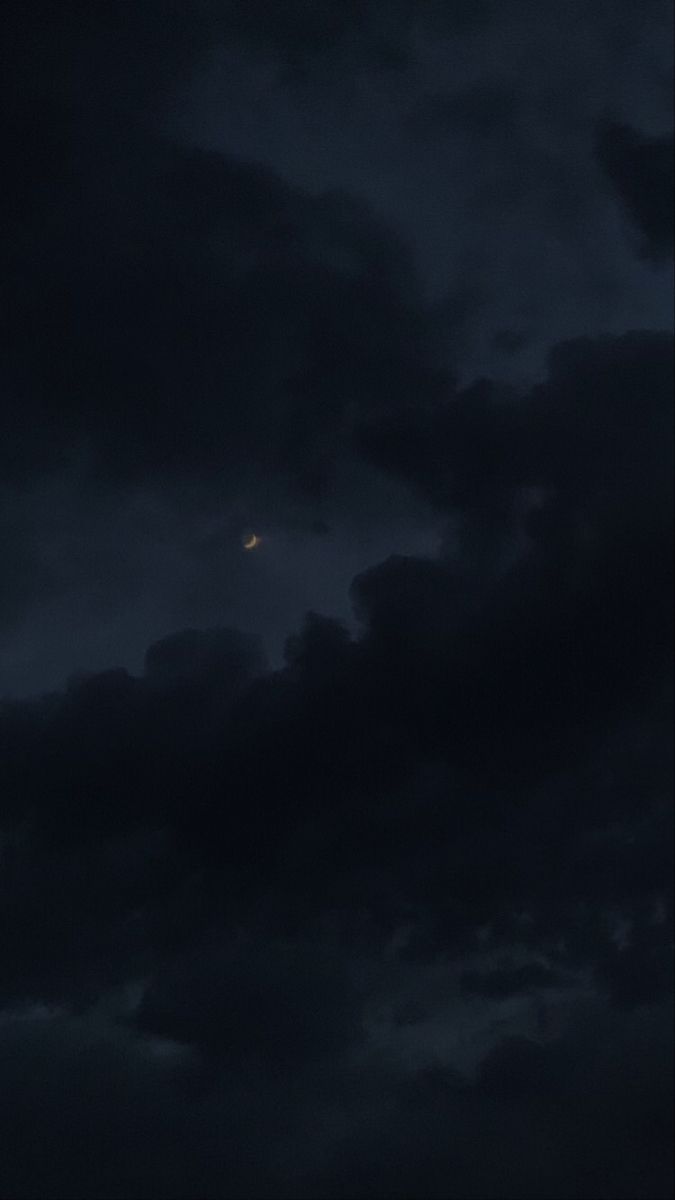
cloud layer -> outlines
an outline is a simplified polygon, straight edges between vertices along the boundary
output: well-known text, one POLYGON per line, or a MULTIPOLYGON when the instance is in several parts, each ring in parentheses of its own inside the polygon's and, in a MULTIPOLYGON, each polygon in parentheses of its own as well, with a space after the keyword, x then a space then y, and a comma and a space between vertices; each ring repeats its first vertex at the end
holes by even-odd
POLYGON ((672 1086, 672 337, 660 299, 671 249, 662 41, 665 5, 599 4, 572 17, 523 5, 341 2, 6 5, 8 43, 4 276, 9 292, 1 498, 0 909, 0 1194, 8 1200, 295 1200, 400 1199, 662 1200, 671 1193, 672 1086), (264 534, 256 551, 242 552, 244 529, 264 534))

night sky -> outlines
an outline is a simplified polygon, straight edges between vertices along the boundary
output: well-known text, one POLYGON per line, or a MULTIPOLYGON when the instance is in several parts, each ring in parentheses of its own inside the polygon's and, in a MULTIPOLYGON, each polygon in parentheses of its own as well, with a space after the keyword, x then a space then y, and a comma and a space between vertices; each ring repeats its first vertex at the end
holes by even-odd
POLYGON ((0 1200, 666 1200, 672 1189, 672 629, 672 7, 655 0, 3 0, 3 328, 0 490, 0 1200))

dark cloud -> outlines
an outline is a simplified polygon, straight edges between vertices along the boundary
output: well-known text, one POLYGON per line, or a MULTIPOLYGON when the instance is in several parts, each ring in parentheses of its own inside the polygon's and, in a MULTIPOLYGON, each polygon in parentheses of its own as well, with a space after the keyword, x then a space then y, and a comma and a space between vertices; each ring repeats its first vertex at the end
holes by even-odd
POLYGON ((6 517, 0 525, 0 556, 3 563, 3 586, 0 595, 0 625, 14 622, 28 604, 39 594, 49 589, 51 582, 50 574, 25 540, 19 523, 6 517))
POLYGON ((375 1062, 363 1063, 359 1078, 344 1071, 330 1082, 318 1081, 312 1105, 301 1105, 297 1089, 285 1082, 262 1097, 259 1078, 251 1074, 252 1089, 239 1084, 239 1103, 230 1087, 195 1095, 190 1086, 190 1064, 177 1055, 153 1053, 151 1045, 102 1028, 99 1020, 16 1018, 5 1023, 0 1041, 4 1076, 12 1085, 12 1105, 3 1104, 3 1115, 10 1137, 3 1160, 3 1189, 11 1195, 28 1196, 36 1181, 45 1198, 86 1193, 109 1197, 136 1193, 156 1197, 237 1195, 242 1197, 370 1195, 405 1196, 422 1185, 425 1195, 505 1198, 515 1194, 538 1197, 667 1197, 672 1171, 663 1150, 672 1084, 668 1064, 671 1040, 663 1011, 649 1010, 636 1019, 609 1021, 591 1008, 560 1042, 542 1045, 510 1039, 489 1057, 474 1084, 438 1068, 403 1074, 375 1062), (311 1160, 328 1143, 332 1153, 331 1172, 302 1169, 302 1158, 311 1160), (292 1193, 280 1185, 261 1154, 263 1138, 267 1157, 286 1164, 292 1193), (38 1106, 26 1078, 41 1080, 41 1098, 38 1106), (310 1129, 313 1144, 303 1146, 300 1128, 310 1129), (29 1159, 25 1147, 29 1128, 31 1146, 40 1152, 29 1159), (336 1121, 336 1105, 342 1103, 348 1121, 336 1121), (523 1144, 523 1129, 532 1132, 532 1144, 523 1144), (77 1130, 87 1134, 83 1145, 77 1142, 77 1130))
POLYGON ((626 504, 628 488, 633 501, 648 503, 652 488, 660 488, 659 500, 670 485, 670 385, 672 381, 672 338, 668 333, 626 335, 619 339, 581 340, 556 347, 550 356, 548 380, 522 400, 516 393, 484 381, 456 394, 449 390, 440 401, 420 405, 393 419, 363 428, 364 448, 383 466, 398 473, 443 509, 507 509, 520 491, 540 489, 543 501, 551 491, 585 507, 600 506, 602 493, 607 493, 608 503, 626 504), (636 401, 639 394, 650 415, 644 421, 636 401))
MULTIPOLYGON (((156 130, 151 109, 198 56, 204 38, 197 9, 192 25, 185 5, 165 25, 150 8, 124 22, 118 8, 102 6, 98 22, 49 8, 44 43, 33 40, 13 9, 17 70, 5 82, 7 101, 4 275, 11 302, 7 308, 2 502, 8 539, 0 614, 5 632, 3 687, 18 691, 53 684, 71 668, 101 666, 123 645, 123 661, 137 657, 156 629, 237 619, 242 597, 279 644, 306 603, 295 569, 276 562, 282 580, 258 578, 240 563, 240 533, 250 525, 284 535, 338 518, 339 550, 323 549, 330 570, 345 583, 356 568, 334 472, 350 456, 349 431, 356 415, 398 405, 410 387, 426 387, 426 327, 406 246, 360 199, 338 190, 319 194, 285 184, 275 171, 227 155, 186 148, 156 130), (63 646, 76 639, 76 662, 64 661, 63 646), (270 610, 269 590, 279 590, 278 614, 270 610)), ((373 522, 373 479, 355 484, 351 470, 350 490, 361 527, 373 522)), ((375 497, 375 529, 390 522, 390 506, 375 497)), ((306 547, 301 572, 309 575, 313 549, 306 547)), ((316 600, 332 589, 317 579, 316 600)))
MULTIPOLYGON (((4 455, 5 477, 62 471, 83 460, 96 481, 143 480, 218 479, 230 499, 253 486, 269 514, 284 493, 314 499, 328 478, 352 409, 392 404, 421 374, 425 330, 406 249, 360 200, 340 192, 318 195, 285 185, 275 172, 234 157, 183 148, 152 130, 152 111, 214 36, 234 37, 254 14, 237 4, 158 7, 150 3, 128 13, 113 5, 101 5, 96 14, 46 5, 36 11, 37 40, 14 6, 9 11, 16 71, 6 79, 8 183, 3 199, 6 227, 4 274, 10 293, 6 371, 11 452, 4 455)), ((249 29, 277 28, 295 44, 293 10, 266 5, 249 29)), ((309 40, 313 9, 300 5, 296 22, 309 40)), ((323 31, 328 14, 340 7, 328 4, 316 27, 323 31)))
POLYGON ((280 62, 285 81, 298 83, 307 80, 317 70, 348 61, 351 71, 402 72, 412 64, 415 35, 460 38, 481 27, 490 17, 493 7, 488 0, 457 1, 450 7, 435 0, 393 0, 385 6, 369 0, 287 0, 282 11, 272 0, 232 0, 228 3, 211 5, 215 33, 225 40, 234 40, 273 56, 280 62))
POLYGON ((631 221, 635 224, 643 240, 643 252, 655 261, 673 255, 673 137, 649 137, 624 124, 610 124, 602 127, 597 140, 597 154, 601 167, 612 184, 631 221))
POLYGON ((327 1062, 359 1040, 360 997, 329 956, 317 944, 257 942, 226 947, 216 941, 171 963, 164 974, 160 974, 144 997, 134 1023, 143 1032, 192 1045, 217 1058, 227 1070, 239 1062, 268 1072, 297 1071, 304 1061, 327 1062))
POLYGON ((263 665, 256 639, 233 631, 217 630, 189 630, 168 637, 150 647, 146 655, 146 674, 150 683, 165 685, 175 682, 179 684, 214 679, 216 688, 223 683, 229 692, 248 682, 256 670, 261 671, 263 665))
POLYGON ((95 669, 115 660, 137 670, 144 644, 176 627, 255 622, 275 651, 307 606, 347 615, 346 586, 351 575, 395 550, 417 554, 434 539, 426 507, 409 508, 353 450, 352 427, 365 418, 433 400, 452 386, 437 366, 450 363, 466 377, 486 368, 521 378, 537 370, 547 347, 568 332, 653 324, 664 283, 629 254, 620 263, 610 198, 599 188, 591 134, 603 113, 643 104, 645 129, 658 123, 662 6, 594 6, 564 24, 549 17, 561 46, 549 54, 547 24, 528 6, 441 4, 240 4, 66 6, 6 5, 10 69, 3 80, 6 155, 4 278, 8 288, 2 502, 21 541, 19 605, 8 599, 2 648, 3 690, 22 693, 55 684, 73 668, 95 669), (246 573, 232 548, 249 524, 281 534, 271 575, 246 573), (333 532, 320 549, 296 532, 323 521, 333 532), (221 83, 204 97, 197 86, 214 74, 221 83), (204 137, 197 116, 213 122, 204 137))
POLYGON ((470 993, 495 998, 507 997, 518 993, 565 986, 565 981, 563 976, 538 962, 534 962, 516 966, 503 966, 491 971, 467 971, 462 978, 462 987, 470 993))
POLYGON ((4 657, 24 696, 0 703, 0 926, 4 929, 0 1010, 0 1194, 9 1198, 271 1200, 383 1196, 660 1200, 670 1193, 672 941, 672 335, 655 327, 664 237, 657 33, 666 17, 660 5, 600 4, 571 15, 522 5, 419 3, 200 3, 9 6, 4 273, 8 289, 2 537, 4 657), (624 245, 598 161, 649 246, 648 265, 624 245), (187 132, 191 87, 221 79, 201 115, 222 129, 218 139, 187 132), (626 123, 593 135, 608 110, 626 123), (258 549, 243 551, 244 530, 262 535, 258 549))
POLYGON ((14 393, 31 399, 16 412, 15 464, 60 466, 69 448, 90 455, 92 469, 124 478, 188 474, 203 478, 228 469, 231 490, 265 469, 309 487, 329 463, 328 445, 339 441, 347 403, 368 408, 390 402, 421 369, 422 329, 400 286, 408 277, 394 240, 372 234, 368 212, 338 196, 313 203, 286 188, 269 173, 213 155, 184 152, 157 142, 129 139, 98 147, 100 166, 93 180, 58 178, 45 246, 14 250, 11 376, 14 393), (82 188, 102 190, 98 203, 91 194, 81 200, 82 188), (398 348, 393 358, 386 350, 394 336, 398 348), (187 412, 182 401, 187 393, 193 398, 187 412))
POLYGON ((516 95, 509 87, 485 84, 467 87, 449 95, 443 93, 429 97, 421 103, 411 118, 411 128, 421 137, 428 135, 437 137, 439 132, 451 132, 460 131, 466 138, 506 136, 514 132, 514 123, 518 114, 518 100, 516 95))
POLYGON ((394 1098, 386 1124, 375 1119, 342 1141, 334 1165, 337 1179, 320 1180, 317 1191, 332 1197, 345 1194, 407 1196, 424 1180, 424 1195, 439 1199, 449 1194, 503 1200, 515 1195, 563 1200, 591 1195, 606 1197, 666 1196, 672 1176, 671 1166, 663 1152, 664 1115, 672 1102, 671 1080, 666 1066, 672 1040, 662 1012, 651 1012, 630 1023, 610 1022, 588 1008, 563 1038, 544 1046, 519 1039, 506 1040, 486 1059, 476 1081, 471 1086, 451 1072, 432 1068, 393 1084, 394 1098), (645 1141, 653 1147, 650 1159, 634 1158, 635 1143, 645 1141), (620 1147, 615 1143, 619 1129, 627 1141, 620 1147))
MULTIPOLYGON (((646 812, 655 831, 669 782, 667 664, 669 647, 667 529, 654 522, 663 496, 649 439, 640 464, 629 399, 644 413, 645 392, 624 368, 627 395, 611 392, 635 456, 610 435, 607 467, 597 448, 592 454, 603 486, 592 486, 581 423, 566 486, 511 566, 485 577, 447 560, 392 559, 354 582, 354 596, 363 630, 355 640, 339 622, 314 615, 287 646, 287 666, 267 676, 252 640, 227 632, 186 632, 150 647, 142 679, 118 670, 72 682, 67 694, 4 707, 6 806, 19 823, 28 821, 28 844, 95 847, 97 838, 138 837, 165 830, 168 877, 209 869, 202 908, 230 906, 243 914, 264 895, 275 894, 280 930, 357 902, 390 929, 433 898, 433 915, 421 941, 462 946, 473 928, 531 909, 543 946, 564 935, 577 903, 625 909, 639 932, 638 947, 618 956, 611 950, 609 926, 578 938, 571 959, 596 965, 601 985, 628 996, 633 971, 659 990, 667 937, 633 906, 654 904, 669 888, 669 868, 660 840, 638 830, 646 812), (448 871, 455 881, 457 900, 442 898, 448 871), (435 763, 439 775, 422 786, 419 771, 435 763), (619 493, 636 501, 630 512, 614 508, 619 493), (625 836, 611 833, 615 821, 625 822, 625 836), (572 801, 577 788, 587 796, 582 807, 572 801)), ((598 352, 590 346, 561 391, 550 385, 557 405, 583 402, 585 373, 598 352)), ((549 418, 559 453, 565 451, 564 422, 549 418)), ((54 912, 69 943, 72 908, 62 917, 54 912)), ((527 481, 513 456, 514 486, 527 481)), ((563 487, 554 459, 548 484, 563 487)), ((658 363, 663 345, 658 339, 649 346, 658 363)), ((30 878, 22 857, 19 876, 30 878)))

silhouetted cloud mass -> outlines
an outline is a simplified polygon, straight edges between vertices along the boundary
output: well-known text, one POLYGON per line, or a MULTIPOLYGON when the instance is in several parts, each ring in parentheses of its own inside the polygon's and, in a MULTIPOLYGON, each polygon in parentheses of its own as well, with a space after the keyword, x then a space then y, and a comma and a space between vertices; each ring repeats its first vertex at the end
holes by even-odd
POLYGON ((673 137, 647 137, 624 125, 610 125, 601 130, 598 141, 598 156, 601 164, 631 219, 642 235, 645 253, 655 258, 673 256, 673 137))
POLYGON ((27 3, 4 6, 8 67, 3 79, 5 344, 0 496, 0 927, 0 1195, 7 1200, 404 1200, 664 1200, 672 1191, 672 534, 673 488, 669 6, 626 1, 580 6, 372 0, 27 3))

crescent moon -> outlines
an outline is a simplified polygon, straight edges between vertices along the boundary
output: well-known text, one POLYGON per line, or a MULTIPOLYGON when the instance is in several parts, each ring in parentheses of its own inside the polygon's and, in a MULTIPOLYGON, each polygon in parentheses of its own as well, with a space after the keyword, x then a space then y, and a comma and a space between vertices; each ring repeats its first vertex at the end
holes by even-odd
POLYGON ((251 550, 257 547, 260 542, 260 538, 255 534, 250 534, 244 538, 243 542, 243 546, 245 550, 251 550))

